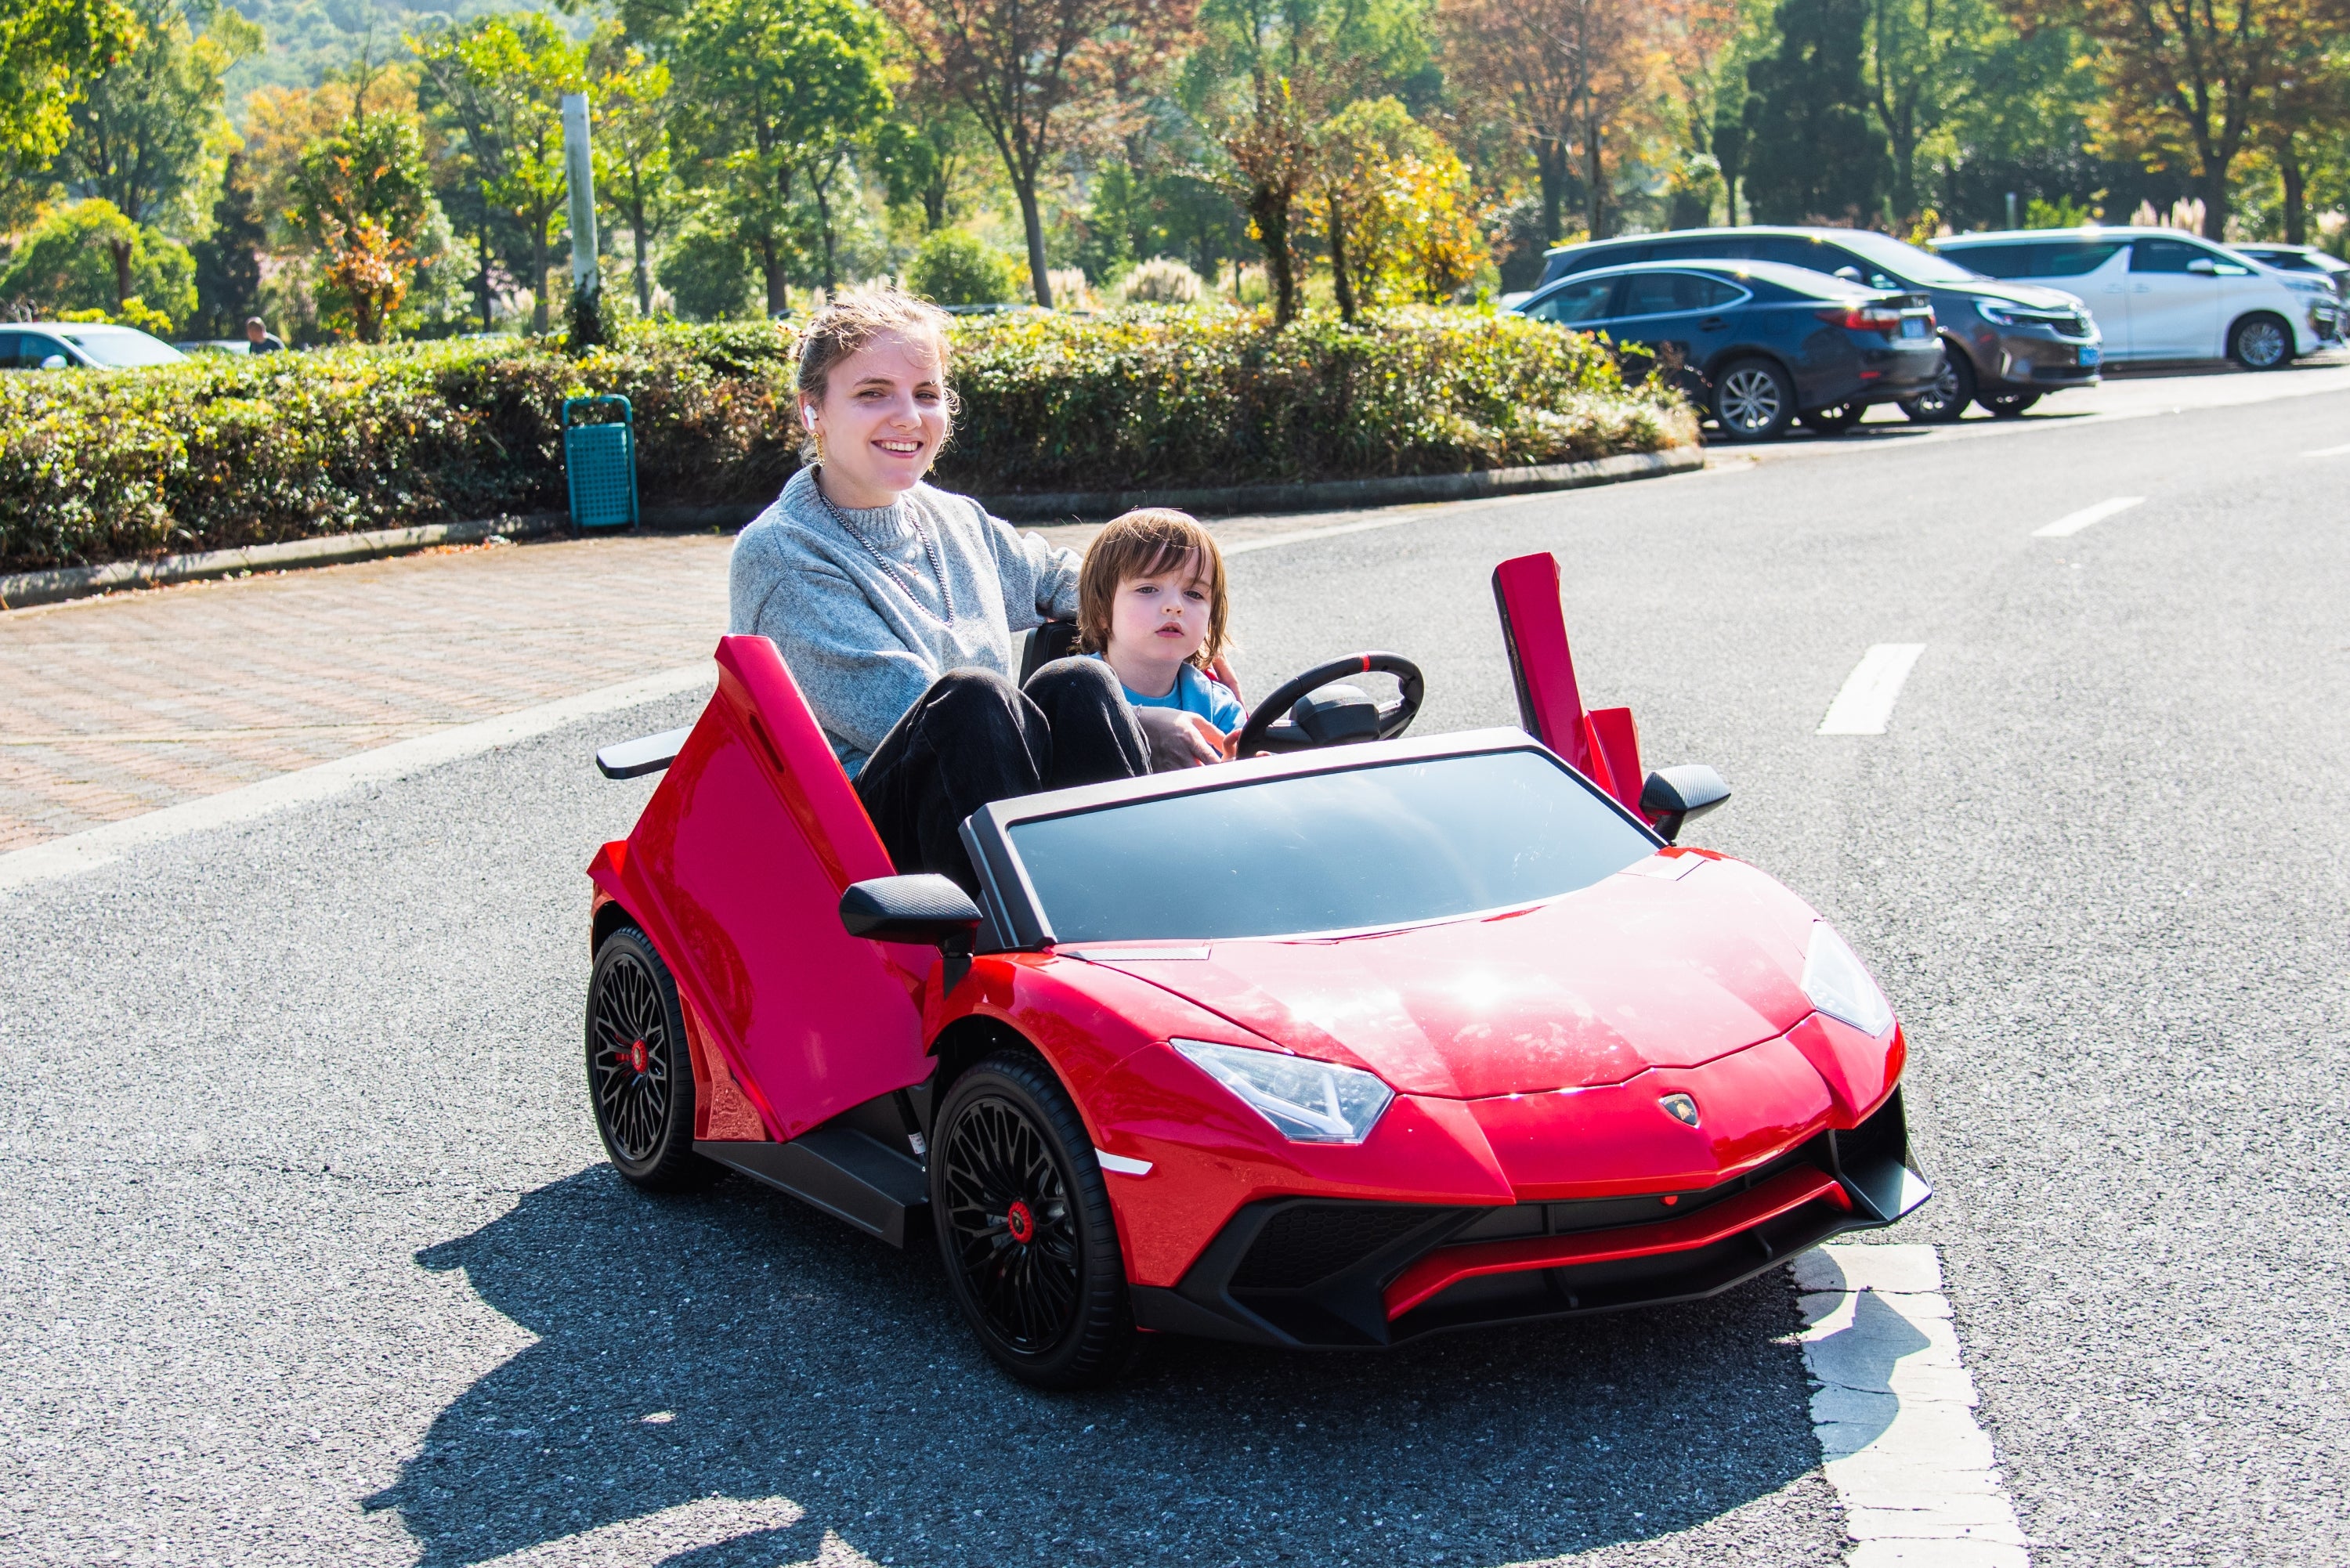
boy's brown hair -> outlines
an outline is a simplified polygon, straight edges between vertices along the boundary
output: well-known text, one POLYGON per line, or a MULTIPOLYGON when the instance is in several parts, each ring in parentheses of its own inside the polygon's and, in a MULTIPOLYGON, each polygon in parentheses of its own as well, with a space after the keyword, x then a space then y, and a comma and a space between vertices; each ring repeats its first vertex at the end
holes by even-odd
POLYGON ((1210 601, 1209 627, 1204 641, 1190 661, 1204 671, 1227 648, 1228 599, 1223 562, 1214 536, 1189 514, 1168 508, 1140 508, 1116 517, 1092 542, 1081 568, 1078 621, 1081 649, 1098 654, 1108 645, 1114 597, 1124 582, 1178 569, 1188 562, 1196 562, 1196 576, 1207 586, 1210 601))
MULTIPOLYGON (((827 393, 829 373, 837 364, 880 337, 893 333, 934 346, 950 425, 957 405, 948 380, 951 364, 951 345, 947 330, 950 319, 941 309, 885 282, 844 290, 816 314, 801 335, 797 353, 795 381, 797 392, 809 402, 821 402, 827 393)), ((817 459, 814 437, 804 440, 805 455, 812 462, 817 459)))

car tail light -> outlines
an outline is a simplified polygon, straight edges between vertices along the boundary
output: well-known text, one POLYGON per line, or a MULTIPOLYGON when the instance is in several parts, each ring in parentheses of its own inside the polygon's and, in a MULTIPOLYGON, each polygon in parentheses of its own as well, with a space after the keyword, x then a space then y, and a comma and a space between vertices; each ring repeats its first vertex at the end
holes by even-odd
POLYGON ((1899 329, 1900 313, 1894 308, 1877 306, 1861 306, 1821 310, 1814 313, 1819 320, 1851 330, 1893 333, 1899 329))

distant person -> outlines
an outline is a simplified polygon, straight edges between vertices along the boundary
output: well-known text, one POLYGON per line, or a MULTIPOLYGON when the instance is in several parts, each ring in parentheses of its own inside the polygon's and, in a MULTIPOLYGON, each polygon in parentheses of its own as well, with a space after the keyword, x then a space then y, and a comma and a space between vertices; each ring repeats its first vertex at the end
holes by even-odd
POLYGON ((283 340, 269 332, 262 317, 249 317, 244 326, 245 336, 249 346, 248 354, 256 355, 284 351, 286 347, 283 340))

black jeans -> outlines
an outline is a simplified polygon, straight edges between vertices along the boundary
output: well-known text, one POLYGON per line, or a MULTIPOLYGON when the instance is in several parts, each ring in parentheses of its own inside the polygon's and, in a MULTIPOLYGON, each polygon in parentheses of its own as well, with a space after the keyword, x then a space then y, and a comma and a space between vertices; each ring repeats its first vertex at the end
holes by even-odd
POLYGON ((958 834, 962 821, 988 803, 1039 792, 1142 775, 1151 770, 1148 742, 1109 667, 1098 659, 1071 658, 1047 663, 1021 690, 993 671, 972 669, 951 670, 936 680, 879 743, 856 782, 857 791, 898 872, 943 873, 977 898, 979 883, 958 834))

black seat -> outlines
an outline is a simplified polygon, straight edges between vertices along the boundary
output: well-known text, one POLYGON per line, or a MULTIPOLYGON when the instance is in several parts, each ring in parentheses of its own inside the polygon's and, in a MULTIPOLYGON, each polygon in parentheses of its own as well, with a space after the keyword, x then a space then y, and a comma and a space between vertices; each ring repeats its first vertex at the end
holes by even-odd
POLYGON ((1035 628, 1028 640, 1019 672, 1018 684, 1024 686, 1038 669, 1053 660, 1073 655, 1078 651, 1078 625, 1074 619, 1047 621, 1035 628))

